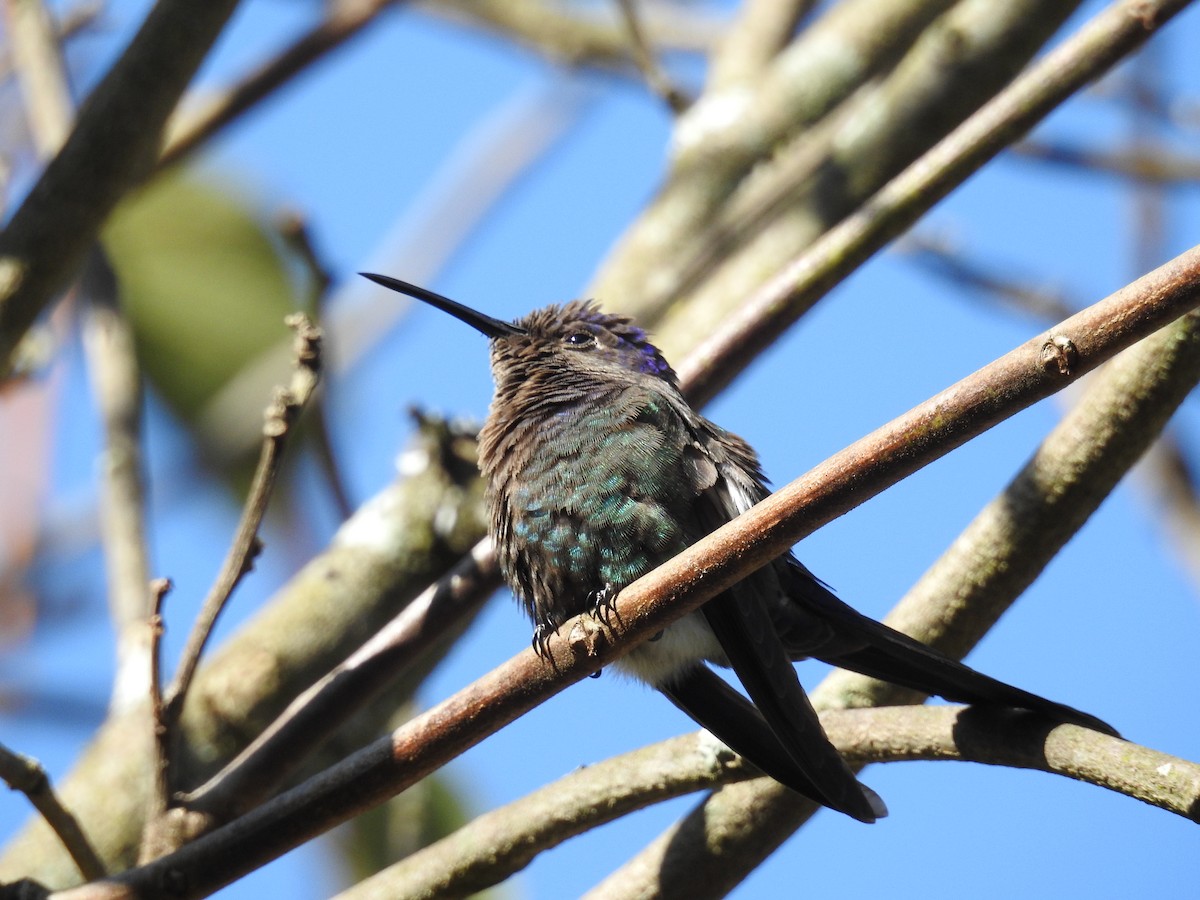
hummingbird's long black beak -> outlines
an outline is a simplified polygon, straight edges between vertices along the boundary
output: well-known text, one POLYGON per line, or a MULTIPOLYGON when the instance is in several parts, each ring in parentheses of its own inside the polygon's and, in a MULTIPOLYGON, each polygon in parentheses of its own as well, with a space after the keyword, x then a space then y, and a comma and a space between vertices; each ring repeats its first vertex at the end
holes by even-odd
POLYGON ((524 334, 525 330, 511 323, 491 317, 425 288, 388 276, 364 272, 359 272, 362 276, 376 283, 429 304, 463 321, 492 339, 524 334))

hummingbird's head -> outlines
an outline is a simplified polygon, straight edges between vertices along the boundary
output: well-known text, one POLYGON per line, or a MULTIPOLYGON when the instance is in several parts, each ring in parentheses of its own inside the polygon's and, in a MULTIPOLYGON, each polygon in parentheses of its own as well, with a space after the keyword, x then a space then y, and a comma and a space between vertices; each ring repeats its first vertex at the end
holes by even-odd
POLYGON ((360 273, 374 282, 424 301, 460 319, 491 338, 491 363, 499 395, 533 391, 568 392, 575 388, 584 389, 595 382, 618 383, 655 377, 675 387, 676 374, 642 330, 627 317, 605 313, 590 301, 578 301, 541 308, 511 323, 491 317, 434 292, 388 276, 360 273))
POLYGON ((593 301, 576 301, 561 305, 551 305, 527 314, 515 323, 524 333, 492 341, 492 359, 494 368, 547 366, 557 373, 582 377, 590 376, 620 381, 631 379, 657 378, 675 385, 675 374, 658 349, 628 317, 602 312, 593 301))

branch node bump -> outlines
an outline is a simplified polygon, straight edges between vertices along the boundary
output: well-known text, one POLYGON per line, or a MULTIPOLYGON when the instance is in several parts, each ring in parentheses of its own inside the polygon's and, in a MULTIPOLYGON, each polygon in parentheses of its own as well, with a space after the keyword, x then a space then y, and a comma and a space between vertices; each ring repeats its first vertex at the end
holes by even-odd
POLYGON ((1065 376, 1070 375, 1078 361, 1079 354, 1075 344, 1068 337, 1061 335, 1050 335, 1043 345, 1041 351, 1042 364, 1045 371, 1065 376))

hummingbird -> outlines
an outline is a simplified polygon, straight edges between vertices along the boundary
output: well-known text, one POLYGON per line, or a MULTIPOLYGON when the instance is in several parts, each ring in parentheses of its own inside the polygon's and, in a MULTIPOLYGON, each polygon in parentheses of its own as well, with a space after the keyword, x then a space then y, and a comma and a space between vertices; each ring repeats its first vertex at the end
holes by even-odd
MULTIPOLYGON (((752 446, 691 409, 662 353, 630 319, 581 300, 540 308, 511 323, 487 315, 427 289, 386 275, 359 273, 378 284, 415 298, 458 318, 488 337, 495 392, 478 443, 490 528, 502 575, 534 623, 534 648, 543 654, 549 634, 580 613, 606 614, 620 590, 765 498, 770 490, 752 446)), ((1017 708, 1114 735, 1112 727, 1088 714, 986 676, 844 604, 789 551, 620 658, 614 666, 657 689, 691 718, 763 772, 818 803, 869 824, 888 814, 881 797, 860 781, 828 739, 791 662, 811 658, 956 702, 1017 708), (708 666, 731 667, 747 694, 737 691, 708 666)))

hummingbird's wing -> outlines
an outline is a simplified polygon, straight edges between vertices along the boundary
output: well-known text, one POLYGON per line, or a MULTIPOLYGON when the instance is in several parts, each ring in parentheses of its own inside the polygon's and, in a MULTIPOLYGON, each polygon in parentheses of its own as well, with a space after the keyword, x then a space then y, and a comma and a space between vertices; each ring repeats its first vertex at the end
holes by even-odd
MULTIPOLYGON (((781 589, 774 571, 769 566, 706 603, 700 610, 755 706, 751 706, 735 691, 715 692, 711 682, 724 683, 701 666, 690 668, 665 691, 675 703, 773 777, 828 806, 868 823, 886 814, 886 808, 874 792, 860 784, 837 749, 828 740, 774 626, 766 598, 779 595, 781 589)), ((685 450, 684 461, 695 495, 692 508, 696 539, 724 524, 758 499, 751 495, 754 474, 745 474, 728 455, 729 448, 712 440, 701 428, 692 433, 696 442, 685 450)))
POLYGON ((791 603, 772 612, 778 631, 792 659, 814 657, 833 665, 956 702, 1006 706, 1035 712, 1119 737, 1117 731, 1097 717, 1047 699, 985 675, 896 630, 863 615, 837 598, 796 560, 788 556, 786 567, 779 567, 784 573, 785 591, 791 603), (823 623, 823 629, 814 630, 810 625, 814 619, 823 623))
MULTIPOLYGON (((776 564, 767 567, 751 578, 763 578, 763 573, 771 573, 779 586, 776 591, 764 587, 756 592, 768 605, 769 615, 791 661, 814 657, 830 664, 956 702, 1004 706, 1027 710, 1117 736, 1116 730, 1096 717, 986 676, 918 641, 860 613, 842 601, 790 553, 776 564)), ((734 515, 764 498, 769 493, 755 453, 746 442, 703 419, 700 427, 712 429, 714 435, 705 442, 718 470, 719 480, 731 492, 734 515)))

